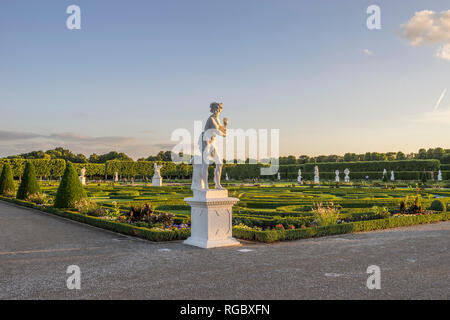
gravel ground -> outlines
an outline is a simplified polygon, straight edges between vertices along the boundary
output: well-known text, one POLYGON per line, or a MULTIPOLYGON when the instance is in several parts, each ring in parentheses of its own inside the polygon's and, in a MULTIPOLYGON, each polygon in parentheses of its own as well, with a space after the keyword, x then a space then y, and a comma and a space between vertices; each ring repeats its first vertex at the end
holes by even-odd
POLYGON ((394 229, 376 232, 352 234, 271 244, 244 242, 241 247, 222 248, 205 250, 184 245, 180 242, 154 243, 110 232, 30 209, 23 208, 0 201, 0 299, 448 299, 450 291, 450 222, 394 229), (81 290, 69 290, 65 282, 69 276, 66 272, 69 265, 78 265, 81 271, 81 290), (381 290, 369 290, 366 285, 369 276, 366 272, 369 265, 378 265, 381 270, 381 290))

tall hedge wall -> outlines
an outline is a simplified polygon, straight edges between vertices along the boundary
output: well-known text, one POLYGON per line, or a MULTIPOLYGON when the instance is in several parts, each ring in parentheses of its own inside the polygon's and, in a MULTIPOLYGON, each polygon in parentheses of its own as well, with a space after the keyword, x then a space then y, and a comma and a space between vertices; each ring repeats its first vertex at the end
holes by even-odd
POLYGON ((21 177, 23 174, 26 162, 29 161, 34 165, 37 176, 47 177, 52 176, 56 177, 58 176, 62 176, 65 168, 65 161, 60 159, 53 160, 39 159, 28 160, 24 159, 0 159, 0 167, 2 168, 5 162, 9 162, 11 166, 13 172, 13 176, 16 178, 21 177))
MULTIPOLYGON (((372 161, 350 162, 321 163, 318 163, 319 171, 328 172, 333 172, 336 170, 344 171, 347 167, 350 171, 359 172, 381 172, 385 169, 389 171, 391 170, 398 171, 422 171, 424 170, 429 171, 433 170, 435 171, 439 170, 440 166, 439 160, 404 160, 400 161, 372 161)), ((304 164, 302 168, 306 171, 314 172, 314 168, 315 164, 304 164)))
MULTIPOLYGON (((416 180, 420 178, 420 173, 426 170, 428 178, 432 178, 430 171, 434 170, 437 179, 437 170, 442 170, 444 180, 450 179, 450 165, 441 165, 439 160, 406 160, 402 161, 380 161, 324 163, 318 163, 321 179, 334 180, 336 170, 340 170, 341 180, 344 176, 343 172, 347 167, 351 172, 350 179, 364 179, 367 174, 370 179, 381 179, 383 170, 394 170, 396 179, 403 180, 416 180)), ((140 176, 153 176, 153 161, 116 161, 112 160, 102 164, 85 163, 81 164, 74 164, 79 175, 82 168, 86 168, 86 176, 107 176, 112 177, 116 171, 121 177, 140 176)), ((11 160, 5 159, 0 159, 0 170, 6 161, 10 162, 15 179, 22 176, 26 161, 30 161, 35 165, 37 177, 59 177, 63 175, 65 168, 65 160, 49 160, 39 159, 33 160, 15 159, 11 160)), ((249 179, 257 177, 264 178, 275 178, 273 177, 260 177, 261 164, 225 164, 223 170, 223 177, 227 173, 231 179, 249 179)), ((281 178, 296 180, 298 169, 302 169, 302 175, 305 180, 312 180, 313 178, 315 164, 300 164, 296 165, 280 165, 279 170, 281 178)), ((161 171, 163 178, 190 178, 192 174, 192 166, 187 164, 177 164, 170 162, 164 162, 161 171)), ((212 178, 214 167, 210 166, 210 175, 212 178)))

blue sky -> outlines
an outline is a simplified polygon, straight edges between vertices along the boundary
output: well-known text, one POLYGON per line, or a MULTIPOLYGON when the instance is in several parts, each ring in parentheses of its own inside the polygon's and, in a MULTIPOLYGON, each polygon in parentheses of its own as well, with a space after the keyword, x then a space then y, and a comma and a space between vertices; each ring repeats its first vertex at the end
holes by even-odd
POLYGON ((281 155, 322 154, 374 151, 416 151, 421 147, 450 147, 450 98, 445 94, 436 113, 432 110, 445 88, 450 89, 450 60, 435 57, 441 43, 437 42, 415 47, 402 34, 401 25, 406 23, 418 12, 428 9, 437 13, 450 9, 448 1, 434 0, 363 1, 357 0, 331 1, 243 0, 237 1, 191 0, 148 1, 141 0, 115 1, 97 0, 47 1, 2 0, 0 6, 0 156, 61 146, 87 154, 112 150, 124 151, 136 158, 169 148, 171 131, 178 128, 192 129, 194 120, 204 120, 209 116, 208 104, 213 101, 224 102, 224 116, 229 117, 231 128, 280 128, 281 155), (366 26, 366 8, 372 4, 380 5, 382 30, 369 31, 366 26), (68 30, 66 9, 71 3, 81 7, 81 30, 68 30))

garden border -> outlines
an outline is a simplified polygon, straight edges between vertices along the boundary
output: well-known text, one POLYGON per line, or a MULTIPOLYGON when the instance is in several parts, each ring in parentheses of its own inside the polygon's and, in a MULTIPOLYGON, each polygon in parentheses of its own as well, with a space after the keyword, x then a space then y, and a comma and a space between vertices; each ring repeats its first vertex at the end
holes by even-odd
POLYGON ((381 219, 366 221, 362 221, 346 223, 334 225, 302 229, 284 230, 274 230, 264 231, 250 230, 246 228, 237 227, 233 227, 233 236, 241 239, 258 241, 268 243, 279 241, 304 239, 308 238, 326 236, 350 233, 364 232, 417 225, 422 224, 435 223, 450 220, 450 212, 444 212, 442 213, 426 215, 392 217, 385 219, 381 219))
POLYGON ((135 226, 123 223, 108 221, 102 218, 94 217, 71 211, 61 210, 51 207, 45 207, 39 206, 31 202, 0 196, 0 200, 33 209, 52 214, 65 218, 90 225, 122 234, 134 236, 156 242, 179 240, 187 239, 190 235, 190 230, 162 231, 151 230, 147 228, 135 226))
MULTIPOLYGON (((233 227, 233 236, 240 239, 270 243, 277 241, 295 240, 334 235, 350 233, 364 232, 432 223, 450 220, 450 212, 444 212, 436 214, 411 216, 402 216, 366 221, 362 221, 319 227, 312 227, 304 229, 258 231, 240 227, 233 227)), ((147 228, 134 226, 127 224, 110 221, 101 218, 89 216, 75 212, 56 209, 52 207, 45 207, 39 206, 31 202, 0 196, 0 200, 29 208, 56 215, 65 218, 122 234, 134 236, 156 242, 179 240, 187 239, 190 235, 190 230, 166 231, 161 231, 151 230, 147 228)))

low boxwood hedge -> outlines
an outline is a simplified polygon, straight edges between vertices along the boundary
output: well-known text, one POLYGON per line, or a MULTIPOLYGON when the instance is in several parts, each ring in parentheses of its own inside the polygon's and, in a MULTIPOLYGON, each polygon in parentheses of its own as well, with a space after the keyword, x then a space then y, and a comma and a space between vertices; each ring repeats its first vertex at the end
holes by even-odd
POLYGON ((410 216, 401 216, 384 219, 346 223, 320 227, 314 227, 301 229, 283 230, 258 231, 240 227, 233 227, 233 236, 243 239, 250 240, 259 241, 268 243, 277 241, 294 240, 316 237, 350 233, 385 229, 437 222, 450 220, 450 213, 410 216))

